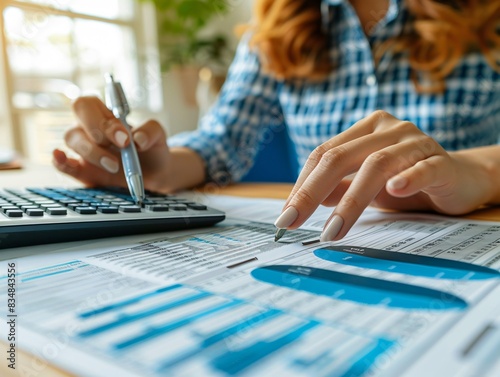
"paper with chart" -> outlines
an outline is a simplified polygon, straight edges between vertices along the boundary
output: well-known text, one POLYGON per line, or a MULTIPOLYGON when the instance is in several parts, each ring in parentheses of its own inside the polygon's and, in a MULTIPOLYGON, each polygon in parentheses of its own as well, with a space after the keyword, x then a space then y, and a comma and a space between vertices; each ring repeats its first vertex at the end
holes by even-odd
POLYGON ((493 223, 465 221, 438 218, 368 213, 342 242, 303 246, 301 242, 318 236, 318 231, 304 230, 289 232, 284 243, 273 243, 274 227, 270 224, 233 219, 210 229, 144 236, 142 242, 116 247, 78 249, 52 255, 50 264, 34 257, 19 260, 18 290, 20 316, 19 323, 26 335, 21 346, 39 354, 48 344, 57 348, 57 340, 66 339, 52 362, 79 374, 102 372, 101 376, 190 376, 275 375, 298 376, 401 376, 406 366, 499 284, 500 254, 500 225, 493 223), (337 250, 344 246, 366 247, 423 256, 439 257, 486 266, 486 270, 459 274, 455 270, 431 266, 408 266, 401 262, 366 258, 337 250))

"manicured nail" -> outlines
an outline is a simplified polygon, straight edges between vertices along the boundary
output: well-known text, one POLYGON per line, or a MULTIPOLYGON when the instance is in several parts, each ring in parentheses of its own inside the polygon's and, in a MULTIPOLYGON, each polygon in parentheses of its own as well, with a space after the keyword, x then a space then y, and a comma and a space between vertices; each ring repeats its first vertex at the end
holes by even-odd
POLYGON ((344 221, 340 216, 336 215, 335 215, 327 225, 323 231, 320 238, 321 242, 330 241, 331 241, 337 236, 341 229, 344 223, 344 221))
POLYGON ((407 186, 408 182, 408 180, 406 177, 402 176, 395 176, 388 181, 387 184, 390 189, 398 190, 402 189, 407 186))
POLYGON ((127 133, 126 133, 122 131, 116 131, 114 137, 115 135, 115 140, 118 145, 118 146, 123 147, 125 146, 125 142, 127 141, 128 137, 127 133))
POLYGON ((138 132, 133 135, 133 138, 135 142, 140 148, 140 149, 144 149, 147 145, 148 139, 147 141, 147 136, 142 132, 138 132))
POLYGON ((119 169, 119 166, 117 162, 106 156, 105 156, 101 158, 100 161, 101 166, 109 172, 115 174, 113 173, 117 173, 119 169))
POLYGON ((297 219, 298 215, 298 211, 293 207, 288 207, 277 219, 274 224, 277 228, 283 229, 288 227, 289 226, 297 219))

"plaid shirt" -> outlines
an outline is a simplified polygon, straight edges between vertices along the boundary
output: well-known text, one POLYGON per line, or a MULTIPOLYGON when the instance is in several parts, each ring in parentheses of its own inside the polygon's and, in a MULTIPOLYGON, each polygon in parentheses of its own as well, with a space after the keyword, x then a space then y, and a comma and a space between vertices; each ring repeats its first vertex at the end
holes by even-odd
POLYGON ((313 149, 379 108, 400 119, 410 121, 435 139, 447 150, 455 150, 499 143, 500 130, 500 74, 492 69, 480 53, 471 53, 465 56, 446 80, 446 91, 440 94, 418 94, 410 77, 410 67, 406 56, 386 54, 378 65, 374 65, 371 46, 400 34, 409 16, 403 0, 391 0, 388 12, 367 37, 364 33, 355 11, 347 0, 322 0, 329 3, 330 54, 335 67, 331 74, 322 81, 313 83, 277 80, 261 71, 257 54, 249 49, 245 39, 241 42, 218 100, 209 113, 201 120, 197 131, 177 135, 169 139, 170 146, 186 146, 194 150, 205 160, 209 179, 219 181, 238 180, 248 171, 259 146, 271 137, 268 132, 285 126, 294 146, 301 167, 313 149))

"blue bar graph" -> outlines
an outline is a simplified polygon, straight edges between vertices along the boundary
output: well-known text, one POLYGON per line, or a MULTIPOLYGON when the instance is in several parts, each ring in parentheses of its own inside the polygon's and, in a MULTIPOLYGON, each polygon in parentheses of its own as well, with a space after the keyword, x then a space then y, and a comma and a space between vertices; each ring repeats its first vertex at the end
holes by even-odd
POLYGON ((191 349, 171 359, 166 360, 159 366, 158 371, 161 372, 168 370, 177 364, 181 363, 209 348, 234 336, 241 332, 249 331, 252 328, 274 318, 283 313, 279 310, 271 309, 247 318, 240 319, 228 327, 209 336, 202 340, 201 341, 199 347, 191 349))
MULTIPOLYGON (((267 362, 280 361, 284 367, 304 376, 308 376, 327 371, 340 360, 339 368, 334 367, 332 377, 346 377, 367 375, 371 372, 380 356, 393 346, 395 341, 333 328, 317 319, 297 316, 280 309, 258 305, 238 298, 206 291, 197 287, 176 284, 157 289, 82 313, 78 317, 83 325, 88 321, 95 321, 95 326, 84 326, 85 330, 76 335, 75 340, 95 347, 97 335, 102 340, 111 335, 102 351, 117 360, 133 358, 136 352, 157 353, 155 360, 138 366, 152 376, 174 375, 185 367, 194 363, 223 376, 237 376, 259 368, 267 362), (311 352, 314 343, 305 335, 318 336, 323 331, 334 339, 338 336, 359 345, 342 351, 343 362, 336 350, 341 344, 323 345, 315 354, 311 352), (204 323, 217 323, 217 318, 224 318, 225 324, 209 333, 204 323), (179 337, 186 340, 180 343, 178 350, 170 340, 179 337), (169 346, 164 349, 152 346, 154 339, 169 346), (201 326, 202 332, 193 331, 193 325, 201 326), (273 320, 280 329, 269 332, 273 327, 273 320), (122 338, 118 337, 120 329, 124 329, 122 338)), ((299 266, 268 266, 252 270, 252 276, 257 280, 275 285, 328 296, 335 295, 340 286, 345 290, 346 298, 375 303, 390 296, 396 306, 408 308, 426 306, 431 296, 399 289, 377 289, 370 291, 365 284, 349 284, 349 276, 332 275, 333 271, 313 269, 299 266)), ((452 298, 448 308, 459 308, 461 303, 452 298)))
POLYGON ((83 312, 79 314, 79 318, 89 318, 97 315, 116 310, 120 309, 139 302, 149 298, 151 298, 163 293, 177 289, 183 286, 179 284, 163 287, 154 291, 141 295, 122 301, 116 302, 112 304, 88 311, 83 312))
POLYGON ((311 321, 273 340, 267 341, 258 341, 242 349, 234 351, 229 351, 215 358, 211 361, 211 365, 216 369, 230 376, 237 375, 249 367, 265 358, 270 356, 275 352, 288 345, 298 340, 308 331, 319 325, 319 322, 311 321))
POLYGON ((118 319, 109 323, 92 328, 79 333, 79 337, 87 337, 96 335, 129 323, 143 319, 184 305, 191 303, 209 296, 209 293, 205 292, 200 293, 191 295, 192 296, 183 297, 177 300, 134 314, 130 315, 123 315, 118 319))
POLYGON ((237 301, 231 301, 205 310, 196 314, 190 315, 185 318, 167 323, 161 326, 156 326, 151 328, 139 335, 125 341, 116 344, 114 349, 121 350, 133 346, 139 343, 165 334, 169 332, 188 325, 194 321, 239 304, 237 301))
POLYGON ((459 261, 395 252, 361 247, 347 246, 333 246, 315 250, 314 255, 324 260, 345 265, 390 272, 402 274, 440 279, 461 280, 481 280, 495 278, 500 278, 500 271, 495 270, 487 267, 459 261))
POLYGON ((345 377, 362 376, 370 370, 376 362, 379 357, 385 353, 392 347, 395 345, 395 342, 385 339, 378 339, 377 341, 367 347, 362 351, 353 359, 348 361, 349 366, 347 370, 340 375, 340 377, 345 377))
POLYGON ((340 300, 345 300, 368 305, 378 305, 406 309, 449 310, 462 310, 468 307, 467 302, 457 296, 442 291, 396 282, 327 270, 302 266, 280 265, 273 265, 255 269, 251 272, 252 276, 259 281, 274 285, 334 298, 340 300))

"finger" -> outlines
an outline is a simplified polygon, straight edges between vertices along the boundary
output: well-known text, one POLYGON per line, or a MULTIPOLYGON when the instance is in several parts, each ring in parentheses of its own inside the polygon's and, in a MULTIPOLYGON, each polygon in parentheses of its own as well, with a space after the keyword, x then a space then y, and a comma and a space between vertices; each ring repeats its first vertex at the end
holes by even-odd
POLYGON ((104 104, 103 102, 96 97, 81 97, 73 102, 73 109, 89 138, 97 144, 101 146, 106 147, 112 144, 120 148, 129 144, 129 134, 127 129, 113 114, 104 104))
POLYGON ((393 196, 383 189, 379 193, 377 196, 370 204, 371 207, 379 208, 384 209, 390 209, 402 211, 408 211, 425 210, 432 209, 432 203, 428 195, 422 192, 419 192, 414 195, 405 198, 397 197, 393 196))
POLYGON ((324 154, 332 149, 351 141, 373 133, 377 127, 383 124, 385 126, 392 126, 400 121, 388 113, 383 111, 377 111, 357 122, 350 128, 329 140, 318 147, 312 152, 301 171, 297 180, 285 204, 284 208, 286 208, 291 200, 299 190, 312 172, 320 162, 324 154))
POLYGON ((120 164, 118 158, 108 149, 103 148, 94 143, 94 141, 90 139, 81 127, 75 127, 66 132, 65 139, 66 144, 86 161, 95 166, 105 170, 110 173, 115 174, 119 172, 120 168, 120 164))
POLYGON ((352 179, 343 179, 337 186, 321 204, 322 205, 328 207, 332 207, 337 205, 343 196, 350 186, 351 182, 352 184, 352 179))
POLYGON ((146 151, 158 144, 162 145, 166 144, 166 133, 162 126, 157 121, 153 120, 149 120, 143 125, 132 131, 132 135, 133 139, 137 146, 138 151, 146 151))
POLYGON ((53 151, 53 158, 52 163, 58 170, 82 182, 88 186, 120 186, 125 187, 126 183, 123 174, 103 174, 102 170, 84 161, 82 161, 72 158, 67 157, 63 151, 57 149, 53 151))
POLYGON ((385 187, 388 180, 402 171, 430 157, 429 154, 429 149, 423 149, 417 145, 427 143, 428 136, 422 135, 418 143, 416 140, 404 142, 391 146, 371 154, 363 163, 352 183, 337 205, 333 214, 326 225, 321 238, 325 241, 341 239, 348 231, 379 193, 385 187), (420 153, 414 153, 417 149, 420 153), (415 158, 420 158, 416 162, 415 158))
POLYGON ((468 183, 458 179, 458 172, 454 169, 450 160, 449 155, 444 154, 429 157, 408 168, 389 180, 386 185, 386 190, 395 198, 404 198, 405 201, 419 194, 426 194, 430 203, 429 207, 436 211, 448 214, 455 215, 461 214, 469 212, 477 207, 477 198, 483 196, 478 191, 473 180, 468 183), (460 196, 463 200, 456 200, 460 196))
POLYGON ((447 163, 448 158, 444 155, 435 155, 419 162, 393 177, 387 182, 386 189, 392 195, 398 197, 407 197, 416 194, 417 192, 425 190, 429 193, 435 193, 435 191, 443 191, 450 192, 453 188, 453 183, 450 179, 450 169, 447 163))
POLYGON ((295 208, 298 214, 296 220, 287 227, 293 230, 303 224, 322 202, 326 200, 336 188, 343 178, 359 169, 368 157, 375 152, 383 149, 398 142, 400 137, 398 133, 385 131, 364 136, 332 149, 325 153, 317 166, 309 175, 300 188, 289 202, 289 206, 295 208))

